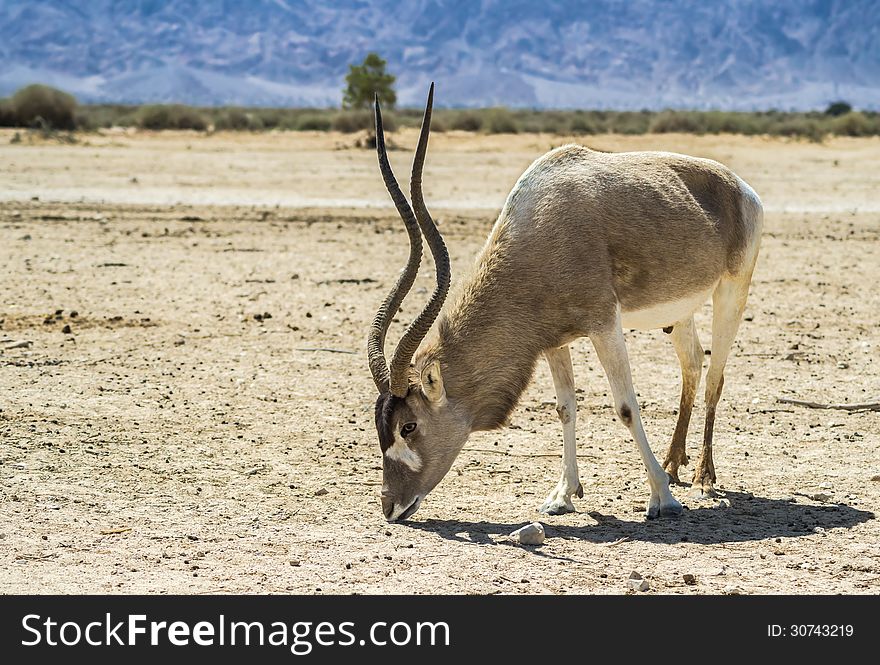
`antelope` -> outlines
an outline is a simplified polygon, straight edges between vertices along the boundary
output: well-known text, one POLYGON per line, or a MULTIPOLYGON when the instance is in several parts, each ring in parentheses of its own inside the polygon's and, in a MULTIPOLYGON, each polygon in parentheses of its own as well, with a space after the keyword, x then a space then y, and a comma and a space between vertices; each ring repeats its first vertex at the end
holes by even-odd
POLYGON ((711 296, 713 305, 711 355, 705 390, 706 417, 701 454, 695 466, 692 487, 702 496, 711 496, 716 478, 712 452, 714 420, 724 380, 725 365, 742 316, 758 254, 763 217, 762 203, 750 185, 716 161, 666 152, 606 153, 568 144, 542 155, 523 173, 508 196, 473 269, 446 305, 451 276, 449 256, 442 237, 427 209, 422 192, 422 173, 430 130, 434 86, 432 82, 412 166, 410 207, 396 180, 387 157, 379 100, 375 102, 376 144, 381 175, 409 235, 409 261, 376 313, 367 341, 369 367, 379 393, 375 407, 375 419, 383 461, 382 511, 388 521, 409 519, 449 470, 471 433, 504 426, 530 380, 542 354, 549 363, 563 435, 562 474, 540 509, 547 514, 574 512, 573 495, 583 498, 576 455, 576 397, 569 344, 580 337, 589 337, 610 384, 616 414, 632 435, 647 473, 650 496, 645 517, 677 516, 683 508, 670 492, 670 481, 678 482, 679 467, 688 464, 685 442, 704 357, 692 316, 711 296), (622 329, 664 329, 680 361, 682 384, 677 424, 663 466, 655 458, 643 428, 622 329), (406 329, 388 365, 384 353, 385 334, 419 271, 424 236, 436 265, 436 286, 426 306, 406 329), (433 337, 422 343, 437 318, 433 337))

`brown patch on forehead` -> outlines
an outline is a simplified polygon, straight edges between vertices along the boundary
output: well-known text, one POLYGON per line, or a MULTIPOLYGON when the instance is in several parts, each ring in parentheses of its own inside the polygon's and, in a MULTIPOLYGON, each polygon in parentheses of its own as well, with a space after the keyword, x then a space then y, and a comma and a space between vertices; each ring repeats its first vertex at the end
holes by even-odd
POLYGON ((383 453, 394 444, 394 432, 395 422, 394 413, 401 406, 405 404, 405 400, 388 393, 383 393, 378 396, 375 408, 375 420, 380 446, 383 453))

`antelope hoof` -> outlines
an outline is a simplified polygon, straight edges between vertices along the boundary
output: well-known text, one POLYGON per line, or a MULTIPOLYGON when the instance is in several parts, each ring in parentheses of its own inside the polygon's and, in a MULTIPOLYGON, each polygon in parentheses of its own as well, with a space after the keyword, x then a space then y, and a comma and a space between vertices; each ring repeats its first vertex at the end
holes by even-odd
POLYGON ((665 503, 655 502, 650 503, 646 512, 646 518, 650 520, 662 517, 676 517, 681 515, 683 511, 682 505, 675 499, 670 496, 670 500, 665 503))
POLYGON ((689 494, 690 498, 697 500, 710 500, 716 497, 716 493, 711 482, 705 482, 699 483, 695 482, 692 486, 692 488, 689 494))
POLYGON ((670 453, 664 462, 663 467, 669 477, 670 481, 677 484, 681 484, 679 477, 679 467, 687 465, 689 461, 685 453, 681 455, 677 458, 673 458, 670 453))
MULTIPOLYGON (((558 486, 547 498, 540 508, 540 512, 549 515, 558 515, 568 513, 575 512, 575 508, 572 502, 571 494, 558 486)), ((579 483, 577 492, 578 496, 582 496, 583 492, 579 483)))

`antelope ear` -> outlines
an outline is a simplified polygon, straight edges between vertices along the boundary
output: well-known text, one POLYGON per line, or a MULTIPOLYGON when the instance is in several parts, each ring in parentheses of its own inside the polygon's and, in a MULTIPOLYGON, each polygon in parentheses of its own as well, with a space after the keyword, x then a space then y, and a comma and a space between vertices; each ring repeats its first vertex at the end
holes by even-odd
POLYGON ((421 385, 423 393, 431 402, 436 404, 445 401, 446 394, 441 374, 439 362, 433 361, 422 370, 421 375, 421 385))

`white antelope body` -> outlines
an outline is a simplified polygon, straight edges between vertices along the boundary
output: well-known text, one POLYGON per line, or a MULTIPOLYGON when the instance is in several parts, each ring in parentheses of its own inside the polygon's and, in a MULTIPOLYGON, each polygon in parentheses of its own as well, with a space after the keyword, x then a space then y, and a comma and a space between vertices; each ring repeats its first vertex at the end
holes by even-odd
POLYGON ((540 509, 551 514, 573 511, 572 495, 584 496, 578 473, 575 437, 576 402, 569 344, 577 338, 589 336, 611 385, 616 412, 634 438, 647 472, 650 494, 647 517, 677 515, 683 509, 670 492, 669 482, 688 461, 684 444, 704 358, 692 315, 711 295, 713 302, 711 359, 706 382, 706 418, 702 450, 694 472, 693 488, 710 495, 715 481, 712 446, 715 411, 721 393, 725 363, 742 316, 758 252, 763 215, 759 198, 743 180, 715 161, 662 152, 604 153, 569 144, 536 159, 514 186, 470 276, 461 285, 456 296, 444 307, 450 279, 448 253, 422 199, 421 176, 429 131, 433 91, 432 84, 413 167, 410 208, 387 164, 380 110, 376 103, 377 141, 381 173, 410 234, 410 261, 374 319, 368 342, 370 368, 380 394, 376 404, 376 424, 383 456, 382 508, 387 520, 407 519, 445 475, 472 432, 503 426, 529 382, 539 357, 545 355, 551 370, 563 432, 563 468, 560 480, 540 509), (653 455, 641 421, 623 335, 623 327, 668 331, 683 370, 679 420, 662 468, 653 455), (428 305, 404 334, 389 367, 384 358, 384 334, 418 272, 423 234, 437 265, 437 287, 428 305), (422 343, 438 314, 435 335, 422 343))

